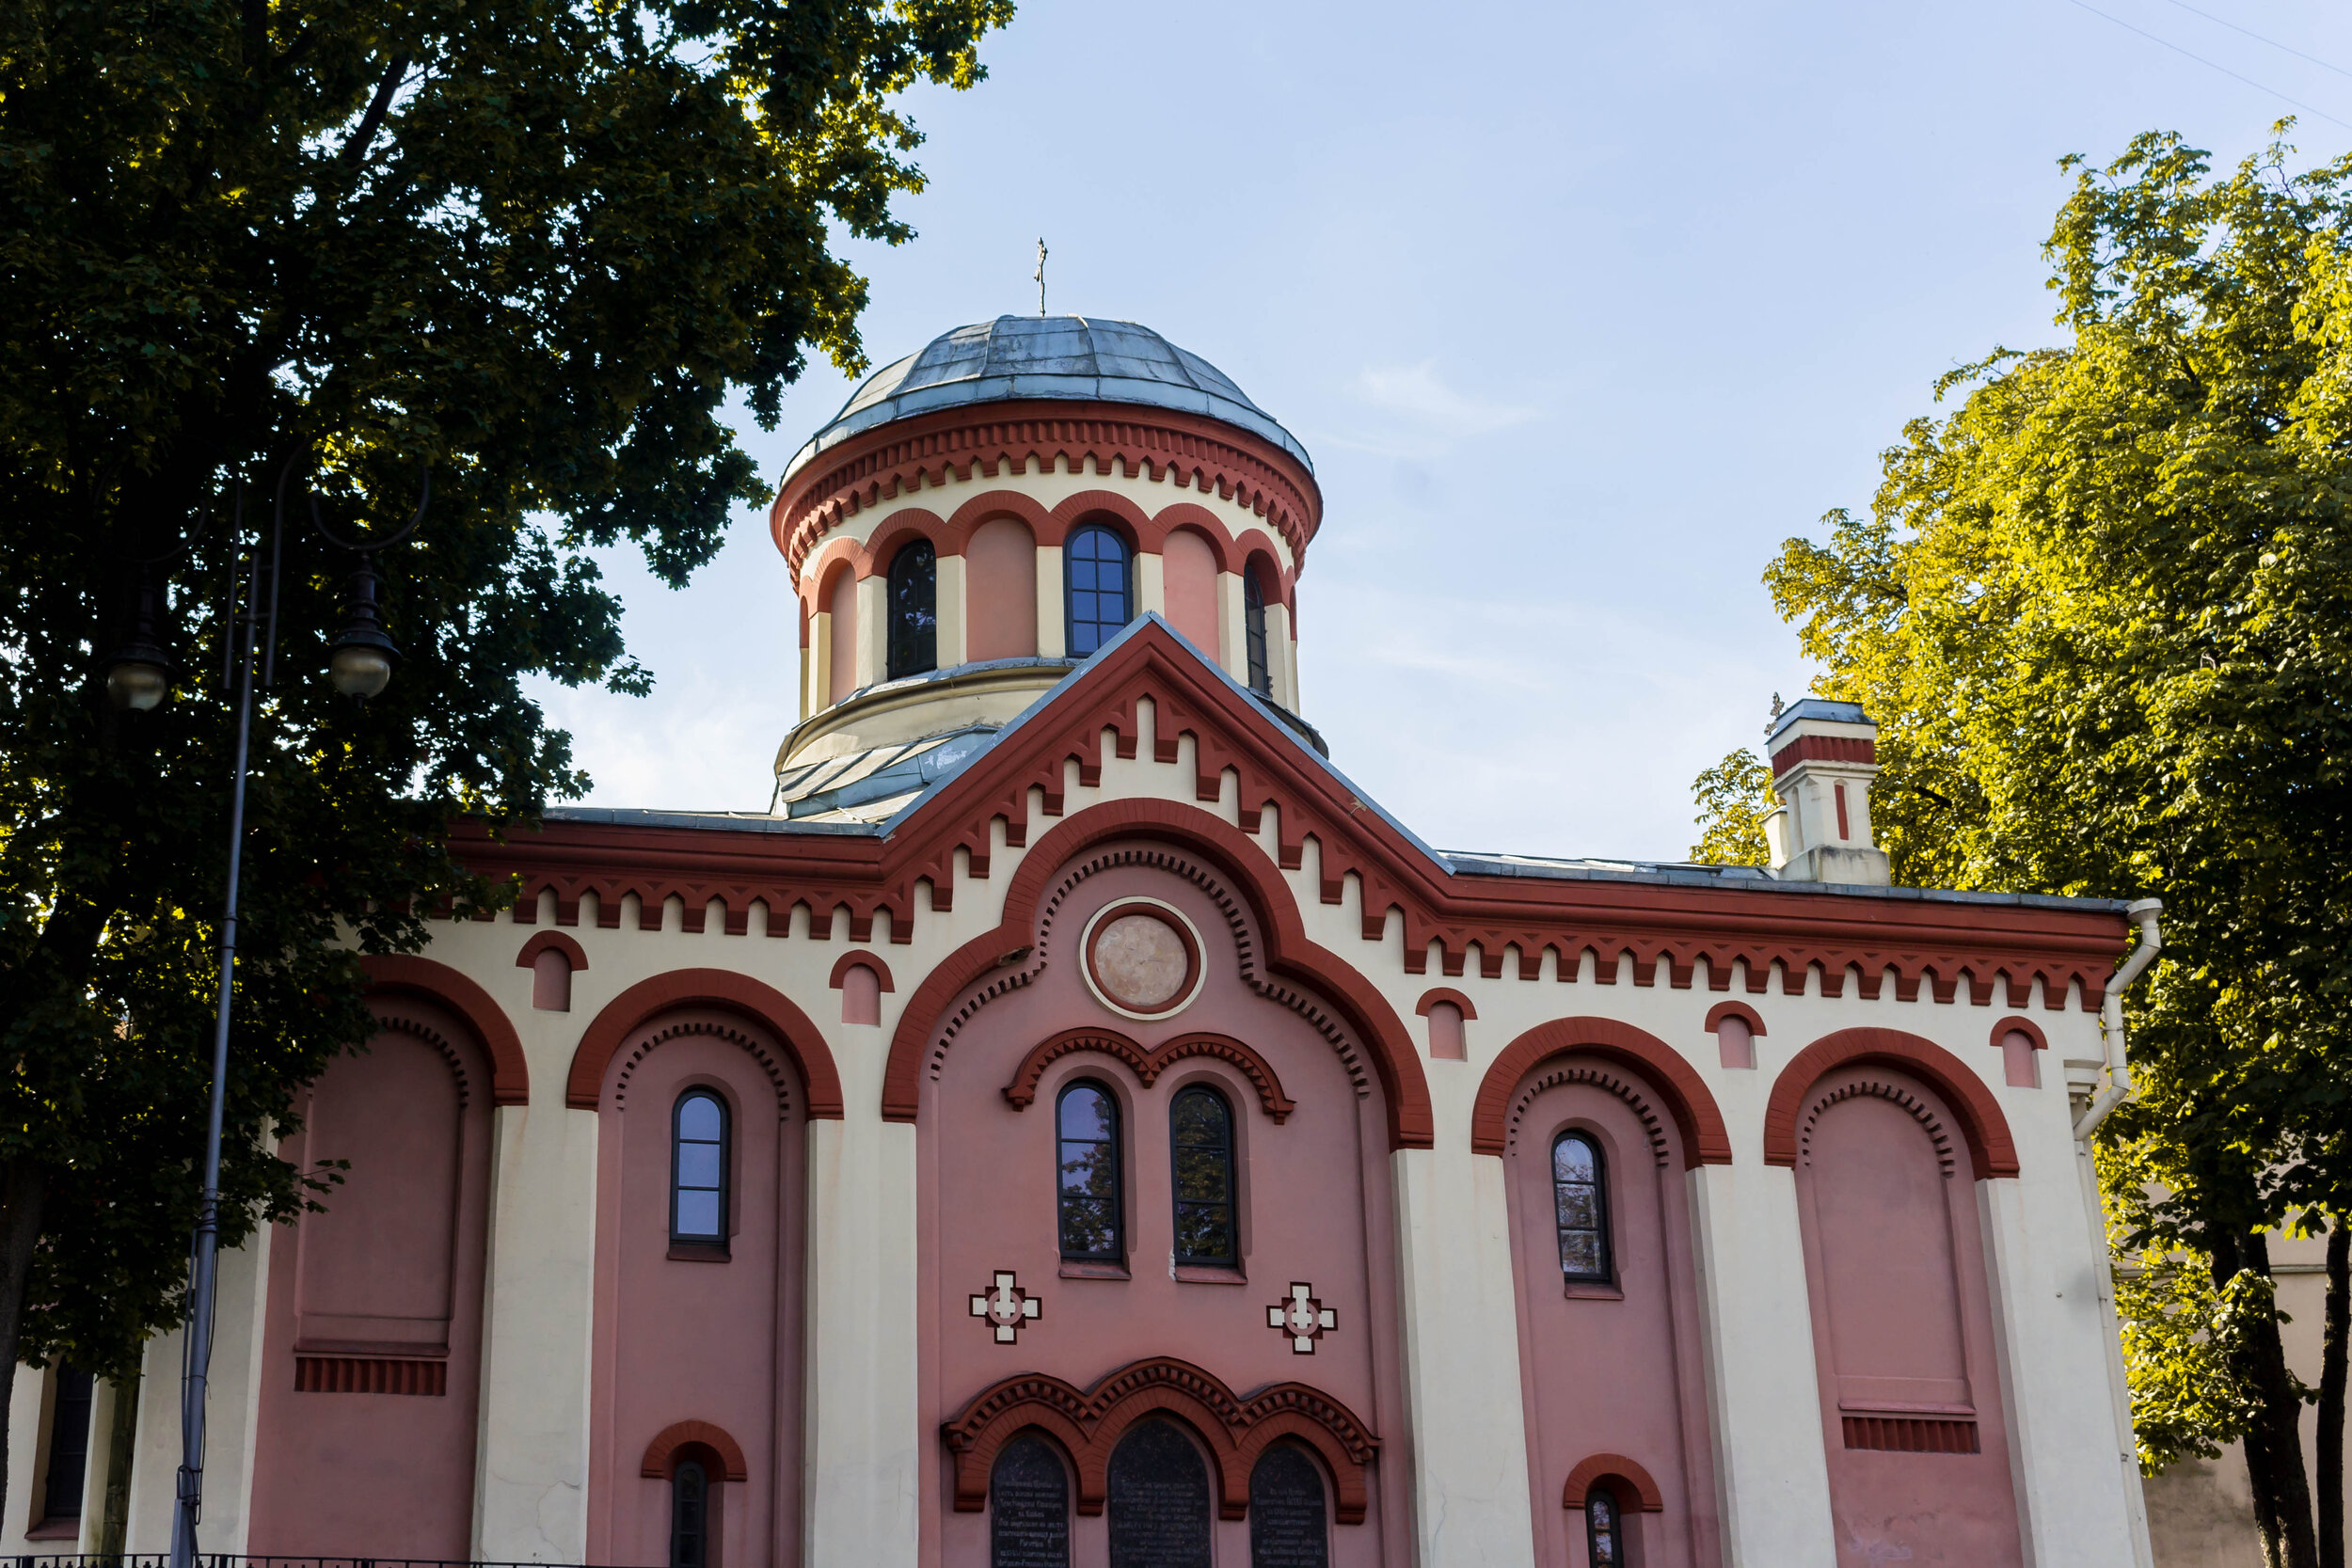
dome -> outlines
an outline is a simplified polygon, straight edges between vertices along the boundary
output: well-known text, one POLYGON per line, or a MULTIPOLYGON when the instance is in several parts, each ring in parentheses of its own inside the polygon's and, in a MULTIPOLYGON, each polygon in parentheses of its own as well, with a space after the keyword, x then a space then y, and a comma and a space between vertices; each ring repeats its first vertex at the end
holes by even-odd
POLYGON ((919 351, 867 376, 834 418, 796 452, 786 471, 787 479, 825 450, 884 422, 946 408, 994 402, 1037 399, 1080 400, 1146 405, 1206 416, 1246 430, 1283 449, 1312 472, 1312 465, 1303 446, 1216 368, 1139 324, 1071 315, 1041 317, 1007 316, 949 330, 919 351))

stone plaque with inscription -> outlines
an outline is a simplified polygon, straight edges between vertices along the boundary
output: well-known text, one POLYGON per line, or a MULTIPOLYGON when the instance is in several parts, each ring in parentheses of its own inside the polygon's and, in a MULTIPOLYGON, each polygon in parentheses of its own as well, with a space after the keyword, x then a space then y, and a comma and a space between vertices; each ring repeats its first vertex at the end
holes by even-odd
POLYGON ((1314 1461, 1295 1445, 1285 1442, 1267 1449, 1253 1467, 1249 1486, 1251 1568, 1328 1568, 1329 1556, 1325 1487, 1314 1461))
POLYGON ((1070 1568, 1068 1480, 1061 1460, 1042 1439, 1024 1433, 1000 1451, 991 1472, 991 1568, 1070 1568))
POLYGON ((1205 1465, 1196 1447, 1174 1426, 1164 1420, 1148 1420, 1128 1431, 1112 1454, 1107 1478, 1110 1568, 1211 1568, 1210 1488, 1205 1465))

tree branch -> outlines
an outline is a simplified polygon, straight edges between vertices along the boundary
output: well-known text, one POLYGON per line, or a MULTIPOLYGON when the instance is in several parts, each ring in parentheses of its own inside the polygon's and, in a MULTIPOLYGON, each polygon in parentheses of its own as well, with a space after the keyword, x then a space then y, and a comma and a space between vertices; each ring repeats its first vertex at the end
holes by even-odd
POLYGON ((407 71, 408 57, 405 55, 392 59, 358 125, 338 153, 337 166, 346 171, 355 168, 363 161, 367 149, 382 126, 393 98, 407 71))

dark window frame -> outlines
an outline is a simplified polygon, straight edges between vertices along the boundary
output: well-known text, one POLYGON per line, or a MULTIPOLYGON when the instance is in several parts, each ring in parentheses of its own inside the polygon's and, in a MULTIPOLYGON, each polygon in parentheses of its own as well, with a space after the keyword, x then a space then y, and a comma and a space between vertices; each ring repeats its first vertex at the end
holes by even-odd
POLYGON ((1553 1216, 1564 1280, 1570 1285, 1613 1284, 1615 1260, 1605 1153, 1598 1139, 1581 1129, 1570 1128, 1558 1132, 1550 1146, 1549 1179, 1553 1216), (1595 1222, 1592 1227, 1570 1227, 1560 1216, 1564 1187, 1588 1185, 1592 1188, 1595 1222), (1591 1156, 1593 1177, 1590 1183, 1568 1182, 1560 1176, 1559 1161, 1561 1148, 1571 1142, 1580 1146, 1591 1156), (1588 1231, 1596 1237, 1598 1255, 1598 1272, 1581 1272, 1570 1266, 1566 1241, 1571 1231, 1588 1231))
POLYGON ((1072 657, 1088 657, 1136 617, 1136 550, 1124 535, 1103 522, 1091 522, 1073 530, 1063 545, 1065 630, 1065 652, 1072 657), (1107 540, 1117 550, 1120 575, 1119 617, 1115 624, 1100 615, 1102 588, 1080 588, 1076 565, 1101 566, 1101 557, 1080 555, 1081 546, 1097 539, 1107 540), (1090 602, 1097 613, 1080 617, 1079 594, 1092 594, 1090 602), (1081 636, 1081 626, 1088 628, 1085 638, 1081 636))
POLYGON ((901 545, 892 557, 885 582, 887 626, 886 677, 893 680, 937 670, 937 547, 927 538, 919 536, 901 545), (919 596, 920 605, 908 604, 910 594, 919 596))
POLYGON ((1232 1099, 1212 1084, 1198 1082, 1184 1085, 1170 1099, 1168 1114, 1171 1185, 1172 1253, 1175 1265, 1227 1270, 1240 1269, 1239 1204, 1235 1119, 1232 1099), (1185 1198, 1182 1158, 1186 1148, 1213 1148, 1223 1168, 1225 1197, 1221 1200, 1185 1198), (1188 1099, 1213 1100, 1223 1115, 1224 1136, 1218 1145, 1186 1144, 1179 1140, 1177 1115, 1188 1099), (1219 1255, 1184 1251, 1187 1210, 1200 1211, 1222 1210, 1228 1251, 1219 1255))
POLYGON ((1595 1482, 1587 1491, 1585 1509, 1587 1559, 1594 1568, 1625 1568, 1627 1561, 1625 1550, 1624 1510, 1613 1491, 1603 1482, 1595 1482), (1607 1555, 1603 1555, 1603 1534, 1605 1530, 1607 1555))
POLYGON ((52 1373, 49 1425, 43 1468, 41 1523, 47 1524, 82 1518, 87 1501, 85 1495, 96 1381, 92 1374, 60 1361, 52 1373), (70 1434, 65 1428, 69 1418, 77 1420, 77 1430, 70 1434))
POLYGON ((1271 700, 1273 695, 1267 603, 1256 563, 1245 564, 1243 573, 1245 634, 1248 689, 1271 700))
POLYGON ((1058 1256, 1065 1262, 1125 1265, 1126 1259, 1125 1195, 1122 1108, 1117 1096, 1106 1084, 1092 1078, 1074 1078, 1061 1087, 1055 1098, 1054 1116, 1057 1238, 1058 1256), (1110 1158, 1110 1243, 1106 1251, 1073 1252, 1068 1247, 1067 1204, 1071 1201, 1065 1180, 1067 1148, 1074 1143, 1108 1147, 1110 1158), (1073 1094, 1082 1091, 1096 1093, 1106 1107, 1110 1132, 1104 1139, 1072 1139, 1065 1136, 1062 1121, 1063 1105, 1073 1094))
POLYGON ((669 1568, 716 1568, 712 1551, 714 1516, 718 1487, 708 1468, 700 1459, 680 1459, 672 1469, 669 1568), (690 1531, 683 1505, 690 1505, 700 1513, 690 1531), (697 1495, 689 1498, 690 1482, 697 1495))
POLYGON ((695 1084, 682 1089, 674 1102, 672 1117, 672 1158, 670 1163, 669 1237, 674 1249, 684 1248, 699 1254, 724 1256, 730 1247, 732 1211, 732 1108, 724 1095, 709 1085, 695 1084), (685 1143, 707 1144, 711 1140, 685 1138, 681 1122, 688 1103, 698 1099, 708 1100, 719 1114, 717 1211, 716 1234, 682 1232, 679 1224, 679 1199, 683 1191, 711 1191, 703 1187, 686 1188, 681 1180, 680 1151, 685 1143))

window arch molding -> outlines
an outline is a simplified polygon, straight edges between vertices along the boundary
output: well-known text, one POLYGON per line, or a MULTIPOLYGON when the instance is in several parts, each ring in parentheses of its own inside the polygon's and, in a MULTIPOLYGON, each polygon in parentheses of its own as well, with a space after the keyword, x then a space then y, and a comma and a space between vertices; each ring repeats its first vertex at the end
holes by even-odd
POLYGON ((1836 1069, 1877 1063, 1918 1075, 1947 1102, 1967 1148, 1975 1180, 2019 1175, 2019 1163, 2014 1142, 1998 1102, 1985 1082, 1956 1056, 1932 1042, 1900 1031, 1877 1027, 1859 1027, 1836 1032, 1814 1042, 1792 1058, 1774 1082, 1764 1122, 1764 1160, 1769 1164, 1794 1166, 1798 1162, 1799 1117, 1815 1085, 1836 1069))
MULTIPOLYGON (((1554 1057, 1581 1051, 1629 1067, 1654 1089, 1676 1122, 1682 1145, 1685 1167, 1734 1163, 1727 1127, 1711 1092, 1690 1063, 1663 1040, 1641 1029, 1610 1018, 1578 1017, 1547 1022, 1523 1033, 1498 1053, 1482 1079, 1471 1117, 1470 1141, 1472 1152, 1503 1156, 1509 1146, 1509 1108, 1527 1076, 1554 1057)), ((1792 1142, 1794 1106, 1790 1111, 1792 1142)))
POLYGON ((797 1004, 764 983, 728 970, 677 970, 639 982, 607 1004, 585 1031, 572 1059, 564 1092, 567 1108, 595 1110, 603 1106, 606 1071, 622 1046, 641 1030, 671 1012, 705 1008, 735 1015, 771 1037, 799 1077, 809 1119, 842 1119, 844 1107, 839 1072, 822 1034, 797 1004))

